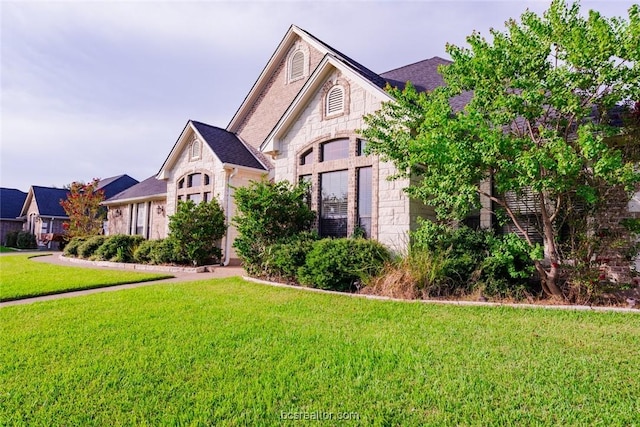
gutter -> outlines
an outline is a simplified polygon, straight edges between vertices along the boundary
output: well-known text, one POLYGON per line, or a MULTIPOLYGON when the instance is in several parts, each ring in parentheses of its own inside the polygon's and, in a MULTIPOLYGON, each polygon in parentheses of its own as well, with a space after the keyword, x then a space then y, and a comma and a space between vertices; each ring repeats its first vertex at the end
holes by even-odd
POLYGON ((231 210, 231 186, 232 178, 236 176, 238 172, 238 167, 234 167, 231 169, 231 173, 228 173, 229 169, 224 169, 227 170, 227 182, 225 186, 225 192, 226 190, 225 199, 225 207, 226 213, 225 218, 226 232, 225 241, 224 260, 222 264, 224 267, 228 266, 230 262, 230 258, 231 242, 229 236, 229 230, 231 210))

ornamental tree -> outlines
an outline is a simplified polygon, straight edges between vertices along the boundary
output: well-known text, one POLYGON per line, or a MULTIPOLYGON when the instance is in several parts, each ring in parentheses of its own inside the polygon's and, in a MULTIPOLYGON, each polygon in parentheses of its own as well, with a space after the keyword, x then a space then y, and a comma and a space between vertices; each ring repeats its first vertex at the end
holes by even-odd
POLYGON ((100 204, 105 198, 103 191, 98 189, 99 179, 95 177, 90 183, 74 182, 69 185, 69 192, 66 200, 61 200, 60 204, 69 218, 68 226, 66 227, 69 238, 91 236, 101 234, 103 227, 103 222, 106 217, 106 211, 100 204))
POLYGON ((169 239, 173 242, 178 253, 176 255, 178 259, 186 259, 194 265, 200 265, 214 259, 219 260, 222 254, 218 244, 219 240, 224 236, 226 230, 225 217, 223 210, 217 200, 196 204, 190 200, 179 202, 176 213, 169 218, 169 239))
POLYGON ((568 6, 563 0, 555 0, 541 17, 527 10, 519 21, 509 20, 504 32, 491 29, 491 41, 474 32, 467 39, 469 47, 446 46, 453 62, 440 68, 446 85, 427 93, 418 93, 409 83, 403 90, 388 88, 395 101, 384 104, 378 112, 365 117, 366 128, 360 132, 369 141, 368 150, 396 164, 401 176, 417 175, 419 181, 406 190, 409 194, 433 206, 440 219, 461 219, 471 211, 480 207, 479 196, 487 197, 516 228, 533 250, 536 246, 534 233, 541 235, 544 246, 544 260, 541 253, 534 261, 546 294, 563 297, 560 279, 565 259, 558 247, 563 219, 578 206, 586 209, 601 202, 603 185, 619 186, 629 192, 640 179, 632 159, 626 158, 624 149, 612 142, 624 129, 612 125, 608 114, 614 107, 621 108, 640 98, 640 6, 630 7, 628 19, 604 17, 594 10, 582 17, 578 2, 568 6), (535 216, 534 227, 529 227, 514 200, 524 201, 529 214, 535 216), (468 101, 462 109, 453 109, 455 97, 468 97, 468 101))

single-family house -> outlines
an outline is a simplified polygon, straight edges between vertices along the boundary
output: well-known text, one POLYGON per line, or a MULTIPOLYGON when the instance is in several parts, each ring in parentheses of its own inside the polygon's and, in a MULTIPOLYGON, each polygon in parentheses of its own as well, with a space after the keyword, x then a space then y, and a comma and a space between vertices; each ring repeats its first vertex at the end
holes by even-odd
MULTIPOLYGON (((382 103, 393 100, 385 90, 386 84, 401 87, 410 80, 418 90, 431 90, 445 83, 437 68, 450 62, 437 56, 381 73, 376 73, 300 28, 291 25, 254 84, 225 129, 194 121, 188 122, 156 176, 105 202, 109 209, 109 233, 141 234, 148 238, 162 238, 168 234, 168 217, 173 214, 180 200, 202 201, 217 197, 229 220, 234 214, 233 189, 266 174, 271 180, 293 182, 306 181, 311 184, 310 205, 317 214, 316 227, 321 236, 348 236, 357 231, 378 240, 398 252, 406 251, 410 231, 417 227, 418 218, 434 218, 433 209, 408 197, 404 191, 411 179, 389 180, 397 172, 393 164, 365 152, 366 143, 357 132, 366 125, 362 117, 378 110, 382 103)), ((482 208, 467 221, 475 226, 492 227, 492 208, 490 200, 481 200, 482 208)), ((236 232, 232 226, 222 244, 226 259, 233 258, 232 243, 236 232)), ((472 96, 468 92, 450 100, 454 109, 462 109, 472 96)), ((479 185, 492 186, 488 181, 479 185)))
POLYGON ((28 194, 18 189, 0 188, 0 244, 5 244, 6 240, 6 235, 9 233, 22 230, 23 226, 23 221, 19 218, 22 207, 28 194))
MULTIPOLYGON (((31 186, 19 213, 19 218, 22 222, 22 228, 35 235, 39 246, 45 246, 51 249, 57 247, 56 236, 65 234, 64 224, 70 219, 60 204, 61 200, 66 200, 69 193, 67 189, 37 186, 31 186)), ((103 179, 99 181, 97 189, 104 192, 105 198, 110 197, 139 182, 125 174, 103 179)))

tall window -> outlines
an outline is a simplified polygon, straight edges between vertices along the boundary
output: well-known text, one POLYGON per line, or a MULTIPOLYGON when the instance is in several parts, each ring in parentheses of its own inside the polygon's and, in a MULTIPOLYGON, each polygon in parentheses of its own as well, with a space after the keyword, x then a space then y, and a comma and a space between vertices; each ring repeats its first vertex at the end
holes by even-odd
POLYGON ((344 112, 344 90, 341 85, 336 85, 331 88, 327 94, 326 99, 326 103, 325 110, 327 116, 344 112))
POLYGON ((136 215, 135 230, 135 234, 145 236, 146 210, 146 203, 138 203, 136 206, 136 215))
POLYGON ((300 176, 299 180, 301 183, 305 183, 309 186, 308 187, 307 191, 304 197, 304 201, 309 208, 311 209, 311 202, 312 180, 312 175, 308 174, 310 175, 304 175, 300 176))
POLYGON ((357 169, 357 193, 358 200, 357 204, 358 216, 358 225, 365 233, 366 238, 371 236, 372 214, 372 167, 364 167, 357 169))
POLYGON ((320 234, 324 237, 347 237, 348 192, 348 170, 334 171, 320 174, 321 197, 320 210, 320 234))
POLYGON ((201 149, 201 145, 199 140, 198 139, 194 139, 192 143, 190 152, 190 156, 192 160, 201 158, 200 157, 201 149))

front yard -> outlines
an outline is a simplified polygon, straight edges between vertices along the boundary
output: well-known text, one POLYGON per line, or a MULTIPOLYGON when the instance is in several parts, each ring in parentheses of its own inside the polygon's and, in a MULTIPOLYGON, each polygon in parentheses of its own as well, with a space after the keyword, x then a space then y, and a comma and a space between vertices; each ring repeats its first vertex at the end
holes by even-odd
POLYGON ((69 267, 35 262, 29 259, 32 255, 5 255, 0 257, 0 302, 44 295, 49 295, 71 291, 111 286, 129 283, 135 283, 161 279, 174 276, 165 274, 107 270, 69 267))
POLYGON ((326 425, 515 425, 632 425, 640 423, 640 317, 636 314, 581 312, 506 308, 445 306, 370 300, 264 286, 234 278, 179 284, 168 284, 0 309, 0 425, 278 425, 287 420, 323 418, 326 425))

